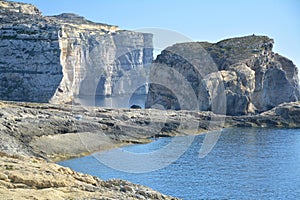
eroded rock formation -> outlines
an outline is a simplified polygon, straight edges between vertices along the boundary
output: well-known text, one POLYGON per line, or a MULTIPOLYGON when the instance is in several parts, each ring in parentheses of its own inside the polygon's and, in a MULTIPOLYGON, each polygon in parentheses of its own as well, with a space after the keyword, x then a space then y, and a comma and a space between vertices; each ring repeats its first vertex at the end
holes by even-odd
MULTIPOLYGON (((254 35, 250 36, 229 39, 213 44, 205 42, 197 42, 176 44, 164 50, 157 58, 149 79, 158 79, 159 74, 157 69, 162 68, 168 68, 180 73, 181 80, 173 83, 179 85, 172 88, 180 87, 185 80, 192 88, 192 92, 200 110, 211 110, 216 113, 235 115, 242 115, 246 114, 266 111, 284 102, 291 102, 299 100, 300 96, 299 89, 298 71, 292 61, 272 51, 274 40, 265 36, 256 36, 254 35)), ((149 90, 148 98, 146 103, 146 107, 162 107, 165 109, 176 109, 189 108, 179 102, 181 97, 159 84, 151 84, 149 90)))
MULTIPOLYGON (((128 70, 143 68, 145 64, 152 62, 152 35, 150 34, 121 30, 118 27, 89 21, 84 18, 74 14, 63 14, 56 16, 47 17, 42 15, 40 11, 33 5, 4 1, 0 0, 0 98, 6 100, 64 103, 72 100, 74 96, 81 95, 110 95, 114 94, 114 85, 128 70)), ((127 81, 123 83, 119 83, 119 85, 126 87, 127 81)), ((125 92, 120 87, 117 93, 125 92)))

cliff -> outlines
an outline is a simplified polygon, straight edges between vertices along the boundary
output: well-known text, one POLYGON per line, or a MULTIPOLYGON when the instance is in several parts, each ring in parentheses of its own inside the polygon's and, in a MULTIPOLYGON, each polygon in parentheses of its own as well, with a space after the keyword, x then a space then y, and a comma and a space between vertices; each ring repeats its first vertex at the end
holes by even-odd
MULTIPOLYGON (((152 62, 152 34, 140 33, 131 31, 121 30, 116 26, 92 22, 80 16, 73 14, 63 14, 56 16, 45 17, 34 5, 11 2, 0 0, 0 98, 4 100, 9 100, 39 102, 65 103, 73 100, 74 96, 83 95, 114 95, 113 87, 125 73, 132 69, 138 70, 147 64, 152 62)), ((122 87, 117 92, 122 94, 122 87)))
MULTIPOLYGON (((214 44, 206 42, 196 42, 176 44, 165 49, 157 58, 149 79, 154 83, 150 85, 149 92, 146 104, 146 108, 155 107, 161 107, 165 109, 175 109, 190 108, 179 102, 183 95, 176 95, 170 88, 181 87, 183 82, 187 82, 192 88, 190 92, 188 101, 196 101, 197 107, 201 110, 210 110, 216 113, 232 115, 241 115, 259 113, 270 109, 284 102, 292 102, 300 99, 299 84, 297 67, 288 59, 272 51, 274 40, 265 36, 251 36, 242 37, 224 40, 214 44), (155 84, 158 76, 162 68, 179 72, 181 78, 174 82, 175 86, 164 87, 160 84, 155 84)), ((168 83, 173 81, 177 78, 169 77, 168 83)))

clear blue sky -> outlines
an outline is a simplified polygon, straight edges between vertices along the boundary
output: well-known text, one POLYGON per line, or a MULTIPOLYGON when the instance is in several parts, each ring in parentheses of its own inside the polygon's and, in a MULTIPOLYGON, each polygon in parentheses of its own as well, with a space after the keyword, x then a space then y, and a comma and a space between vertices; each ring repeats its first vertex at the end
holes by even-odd
POLYGON ((296 65, 300 67, 300 0, 184 0, 105 0, 19 0, 19 1, 36 5, 45 15, 53 15, 68 12, 79 14, 93 21, 116 25, 123 29, 156 28, 169 29, 180 33, 196 41, 204 41, 215 42, 226 38, 253 34, 260 35, 267 35, 275 40, 274 50, 279 53, 293 60, 296 65))

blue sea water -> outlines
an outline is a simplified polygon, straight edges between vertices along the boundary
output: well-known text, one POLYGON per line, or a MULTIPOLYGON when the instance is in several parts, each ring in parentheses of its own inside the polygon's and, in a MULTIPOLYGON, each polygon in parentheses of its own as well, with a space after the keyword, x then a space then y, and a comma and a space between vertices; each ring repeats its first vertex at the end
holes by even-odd
MULTIPOLYGON (((186 152, 177 160, 165 168, 147 173, 128 173, 116 170, 104 165, 93 155, 61 162, 59 164, 66 166, 78 171, 96 176, 106 180, 113 178, 123 179, 150 187, 163 193, 188 200, 209 199, 300 199, 300 129, 277 129, 255 128, 234 128, 230 129, 224 129, 217 143, 211 152, 205 158, 199 158, 199 151, 205 135, 196 136, 192 144, 186 152)), ((172 138, 162 138, 147 144, 123 147, 123 150, 143 153, 152 152, 166 145, 171 142, 172 138)))

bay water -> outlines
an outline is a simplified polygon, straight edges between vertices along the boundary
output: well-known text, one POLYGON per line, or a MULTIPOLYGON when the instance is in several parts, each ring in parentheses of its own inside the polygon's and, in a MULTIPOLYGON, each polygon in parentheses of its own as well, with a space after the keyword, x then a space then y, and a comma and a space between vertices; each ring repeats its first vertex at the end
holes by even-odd
MULTIPOLYGON (((200 135, 195 137, 191 145, 183 155, 176 161, 164 168, 147 173, 129 173, 116 170, 109 167, 101 163, 97 158, 96 154, 80 158, 64 161, 58 164, 69 167, 77 171, 97 176, 105 180, 114 178, 127 180, 132 182, 150 187, 163 193, 188 200, 207 199, 300 199, 300 129, 279 129, 257 128, 230 128, 222 130, 222 133, 217 143, 211 152, 203 158, 199 158, 199 151, 205 135, 200 135)), ((171 142, 172 138, 161 138, 148 144, 132 145, 121 148, 125 151, 144 153, 152 152, 161 148, 171 142)))

